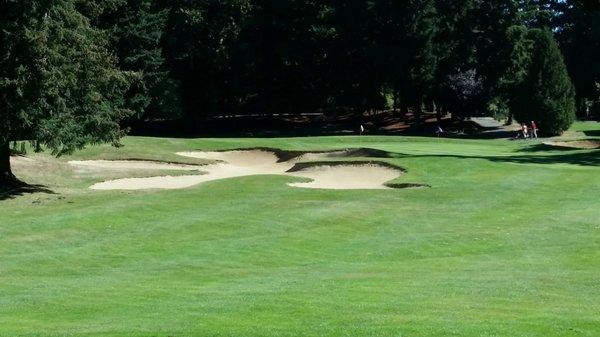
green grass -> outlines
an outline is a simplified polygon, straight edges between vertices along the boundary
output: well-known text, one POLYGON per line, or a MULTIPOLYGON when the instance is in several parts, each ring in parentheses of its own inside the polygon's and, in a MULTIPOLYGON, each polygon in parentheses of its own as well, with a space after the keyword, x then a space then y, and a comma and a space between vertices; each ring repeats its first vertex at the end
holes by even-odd
MULTIPOLYGON (((168 139, 128 137, 120 150, 104 146, 92 147, 68 157, 55 160, 44 154, 31 155, 42 163, 14 173, 31 184, 44 184, 57 194, 25 194, 0 201, 0 336, 246 336, 591 336, 600 334, 600 151, 556 150, 533 141, 463 140, 408 137, 330 137, 266 139, 168 139), (383 159, 409 170, 396 183, 427 183, 433 188, 414 190, 341 191, 298 189, 285 186, 293 177, 261 176, 215 181, 184 190, 129 192, 87 190, 86 186, 114 175, 75 175, 64 162, 71 159, 111 158, 177 159, 172 152, 199 149, 226 149, 258 146, 274 147, 291 150, 314 150, 365 147, 390 151, 394 157, 383 159)), ((596 123, 578 123, 572 133, 592 138, 600 129, 596 123)))

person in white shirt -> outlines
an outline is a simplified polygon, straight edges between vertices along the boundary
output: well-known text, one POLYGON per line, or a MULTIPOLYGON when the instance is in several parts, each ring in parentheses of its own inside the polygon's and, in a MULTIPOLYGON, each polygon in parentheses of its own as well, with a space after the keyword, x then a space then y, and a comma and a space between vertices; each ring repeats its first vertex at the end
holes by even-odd
POLYGON ((522 124, 522 130, 523 138, 526 139, 528 138, 528 128, 526 124, 522 124))

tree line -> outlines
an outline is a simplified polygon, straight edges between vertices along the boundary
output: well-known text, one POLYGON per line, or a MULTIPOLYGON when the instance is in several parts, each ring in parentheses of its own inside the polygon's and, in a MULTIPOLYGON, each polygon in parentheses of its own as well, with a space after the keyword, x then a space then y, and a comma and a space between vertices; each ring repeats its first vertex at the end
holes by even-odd
POLYGON ((417 124, 424 109, 459 118, 470 115, 490 115, 523 121, 535 120, 547 134, 559 134, 571 124, 576 115, 586 117, 600 109, 598 86, 600 79, 600 6, 597 1, 559 0, 372 0, 361 1, 315 0, 0 0, 0 180, 11 176, 8 156, 10 140, 30 139, 49 148, 58 156, 90 143, 107 142, 118 144, 124 125, 147 120, 184 118, 194 124, 219 115, 329 113, 349 112, 359 114, 369 110, 393 109, 399 114, 413 113, 417 124))

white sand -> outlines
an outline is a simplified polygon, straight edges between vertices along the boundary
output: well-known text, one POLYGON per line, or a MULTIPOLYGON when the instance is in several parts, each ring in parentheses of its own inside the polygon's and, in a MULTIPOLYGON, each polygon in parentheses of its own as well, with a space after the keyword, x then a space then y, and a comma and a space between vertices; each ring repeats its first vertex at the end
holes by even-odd
MULTIPOLYGON (((217 163, 203 166, 122 161, 111 162, 105 161, 71 162, 75 166, 86 166, 103 169, 146 169, 169 170, 175 169, 184 170, 195 168, 207 173, 206 175, 160 176, 148 178, 127 178, 108 181, 93 185, 91 189, 107 190, 177 189, 190 187, 204 182, 237 177, 257 175, 283 175, 308 178, 313 180, 307 183, 291 183, 290 186, 305 188, 340 189, 386 189, 385 183, 400 176, 401 171, 375 164, 363 165, 358 165, 350 163, 346 165, 326 165, 308 168, 295 172, 287 172, 300 160, 316 160, 326 158, 331 154, 323 153, 311 153, 287 162, 278 162, 278 158, 274 153, 260 150, 209 152, 181 152, 176 154, 188 157, 206 159, 218 161, 217 163)), ((331 156, 343 156, 342 151, 331 156)))
POLYGON ((35 162, 35 160, 28 157, 22 156, 11 156, 10 159, 11 165, 16 165, 14 166, 30 164, 34 162, 35 162))
POLYGON ((279 163, 278 158, 274 153, 261 150, 253 150, 239 151, 209 152, 178 152, 177 154, 185 157, 214 160, 221 162, 218 164, 205 166, 203 170, 221 177, 263 174, 281 174, 293 167, 294 162, 285 162, 279 163))
POLYGON ((201 152, 178 152, 177 155, 193 158, 206 159, 228 163, 232 165, 244 167, 265 166, 276 164, 279 158, 274 153, 261 150, 236 150, 237 151, 201 152))
POLYGON ((307 183, 291 183, 287 185, 295 187, 323 189, 387 189, 385 183, 399 177, 401 173, 397 170, 379 165, 368 164, 364 165, 350 165, 338 165, 332 166, 328 165, 312 167, 293 173, 296 176, 312 179, 312 181, 307 183))
POLYGON ((183 176, 163 176, 144 178, 126 178, 103 182, 91 186, 90 188, 96 190, 134 190, 157 189, 178 189, 190 187, 206 181, 208 181, 204 175, 193 175, 189 176, 185 175, 183 176))
POLYGON ((335 158, 341 158, 347 156, 347 151, 333 151, 331 152, 309 152, 305 153, 300 156, 293 159, 293 161, 298 162, 321 161, 330 159, 335 158))
POLYGON ((186 171, 194 171, 201 170, 203 166, 197 165, 175 164, 158 162, 146 161, 124 160, 117 160, 113 161, 105 160, 92 160, 88 161, 71 161, 68 163, 76 169, 83 170, 163 170, 186 171))

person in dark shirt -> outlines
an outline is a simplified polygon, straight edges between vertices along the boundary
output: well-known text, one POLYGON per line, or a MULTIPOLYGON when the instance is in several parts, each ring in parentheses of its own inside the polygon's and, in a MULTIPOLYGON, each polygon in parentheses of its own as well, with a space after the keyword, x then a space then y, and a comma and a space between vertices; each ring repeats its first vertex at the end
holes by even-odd
POLYGON ((537 133, 538 131, 537 125, 536 125, 535 121, 531 121, 531 137, 537 139, 538 137, 537 133))

